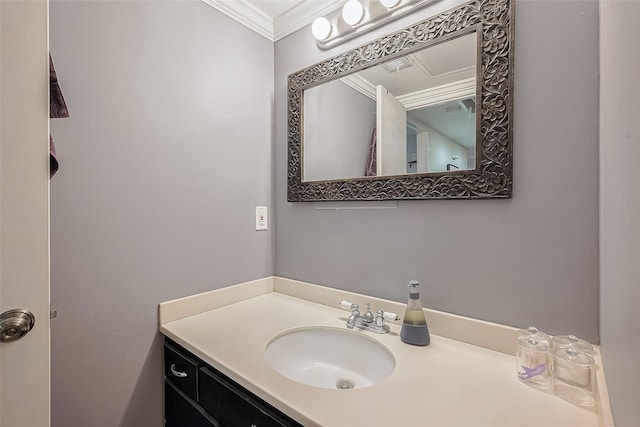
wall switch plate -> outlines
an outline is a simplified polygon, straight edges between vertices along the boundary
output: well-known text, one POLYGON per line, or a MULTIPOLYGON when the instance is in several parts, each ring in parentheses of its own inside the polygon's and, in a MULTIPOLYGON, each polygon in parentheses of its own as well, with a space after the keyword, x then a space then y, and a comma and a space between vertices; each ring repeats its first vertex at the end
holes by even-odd
POLYGON ((267 211, 267 207, 265 206, 256 206, 256 230, 267 230, 268 228, 267 211))

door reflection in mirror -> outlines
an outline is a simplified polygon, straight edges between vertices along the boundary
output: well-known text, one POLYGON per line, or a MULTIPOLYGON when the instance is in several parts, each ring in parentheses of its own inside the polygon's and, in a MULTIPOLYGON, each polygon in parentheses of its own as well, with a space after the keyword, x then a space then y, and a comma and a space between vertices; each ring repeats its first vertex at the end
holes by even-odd
POLYGON ((475 119, 476 106, 474 97, 445 102, 441 104, 409 111, 407 121, 407 173, 422 173, 467 170, 475 169, 476 138, 475 119))

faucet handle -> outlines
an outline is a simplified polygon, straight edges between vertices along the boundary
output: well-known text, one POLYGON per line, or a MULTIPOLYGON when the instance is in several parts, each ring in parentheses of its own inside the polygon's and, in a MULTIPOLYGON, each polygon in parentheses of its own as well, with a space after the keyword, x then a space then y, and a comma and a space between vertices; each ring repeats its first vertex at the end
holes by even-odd
POLYGON ((345 300, 344 300, 340 302, 340 307, 345 310, 353 310, 354 308, 357 309, 358 307, 358 305, 345 300))
POLYGON ((385 312, 382 310, 378 310, 377 313, 377 317, 379 317, 389 321, 396 321, 400 320, 400 317, 395 313, 389 312, 385 312))
POLYGON ((392 321, 398 320, 400 318, 394 313, 387 313, 380 309, 377 311, 377 315, 375 319, 374 323, 379 330, 383 333, 389 332, 390 328, 385 324, 384 319, 392 321))

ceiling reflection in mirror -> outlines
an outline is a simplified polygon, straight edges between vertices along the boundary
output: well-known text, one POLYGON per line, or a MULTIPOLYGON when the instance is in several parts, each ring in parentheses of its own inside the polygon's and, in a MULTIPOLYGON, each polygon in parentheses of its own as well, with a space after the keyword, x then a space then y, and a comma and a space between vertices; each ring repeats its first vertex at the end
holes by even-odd
POLYGON ((456 172, 476 169, 476 89, 477 34, 472 32, 353 73, 304 90, 303 99, 304 122, 302 143, 303 178, 305 182, 384 176, 446 172, 456 172))

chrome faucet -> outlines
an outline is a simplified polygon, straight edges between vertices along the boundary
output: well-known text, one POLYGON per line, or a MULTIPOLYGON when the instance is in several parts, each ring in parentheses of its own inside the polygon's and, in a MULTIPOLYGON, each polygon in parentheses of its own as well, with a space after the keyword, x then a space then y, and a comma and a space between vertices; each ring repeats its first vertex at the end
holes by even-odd
POLYGON ((355 327, 377 333, 388 333, 390 330, 389 326, 384 324, 385 320, 395 321, 399 320, 399 316, 397 314, 389 312, 383 312, 382 310, 378 310, 375 317, 371 311, 371 304, 367 302, 367 311, 363 314, 360 313, 358 305, 347 301, 341 301, 340 307, 347 310, 351 310, 351 314, 347 320, 347 328, 352 329, 355 327))

